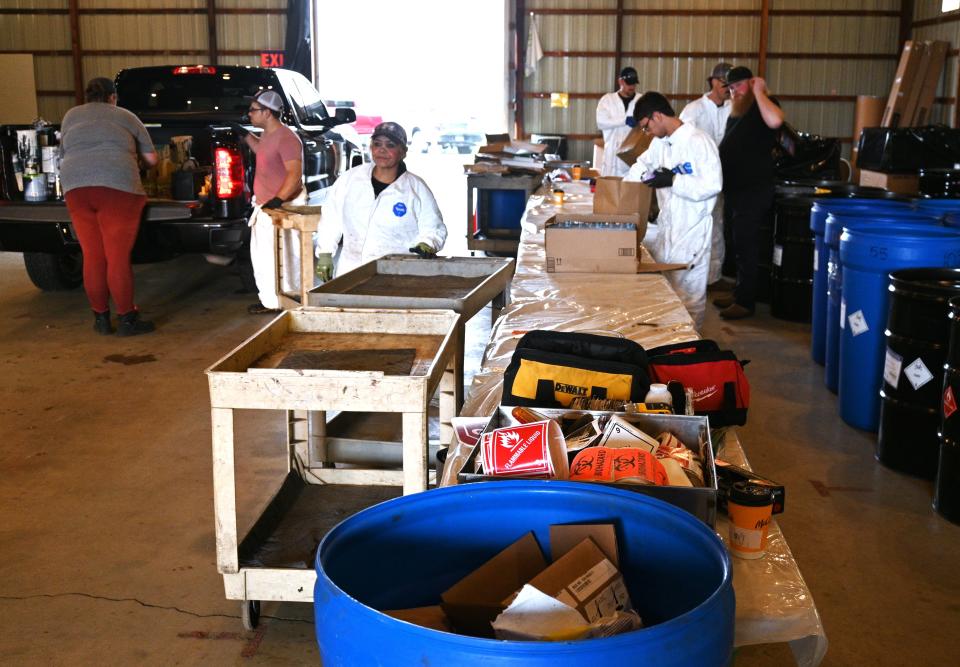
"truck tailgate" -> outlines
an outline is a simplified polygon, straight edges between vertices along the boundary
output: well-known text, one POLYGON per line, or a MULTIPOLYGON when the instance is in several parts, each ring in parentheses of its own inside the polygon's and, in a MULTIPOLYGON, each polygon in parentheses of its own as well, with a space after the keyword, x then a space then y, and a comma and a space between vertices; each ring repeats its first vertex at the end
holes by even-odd
MULTIPOLYGON (((70 223, 70 218, 66 205, 62 202, 39 202, 33 203, 0 201, 0 222, 7 221, 46 223, 70 223)), ((192 215, 191 210, 186 203, 164 200, 148 200, 145 210, 144 221, 151 222, 185 220, 189 220, 192 215)))

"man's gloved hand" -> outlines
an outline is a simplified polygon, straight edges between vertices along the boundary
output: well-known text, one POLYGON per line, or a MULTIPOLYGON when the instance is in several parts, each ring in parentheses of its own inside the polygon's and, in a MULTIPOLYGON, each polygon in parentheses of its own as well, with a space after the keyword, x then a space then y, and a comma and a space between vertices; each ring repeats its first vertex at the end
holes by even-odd
POLYGON ((228 126, 241 138, 250 132, 242 124, 232 121, 228 122, 228 126))
POLYGON ((283 202, 279 197, 274 197, 262 205, 262 209, 277 209, 282 206, 283 202))
POLYGON ((637 122, 636 117, 635 119, 633 115, 628 115, 625 120, 625 124, 630 127, 632 128, 636 126, 637 122))
POLYGON ((427 243, 422 242, 413 247, 409 248, 409 251, 415 253, 422 258, 430 259, 436 257, 436 251, 427 243))
POLYGON ((675 175, 673 171, 662 166, 654 171, 642 182, 650 187, 654 188, 671 187, 675 175))
POLYGON ((324 282, 329 281, 332 277, 334 267, 332 253, 318 253, 316 257, 316 275, 324 282))

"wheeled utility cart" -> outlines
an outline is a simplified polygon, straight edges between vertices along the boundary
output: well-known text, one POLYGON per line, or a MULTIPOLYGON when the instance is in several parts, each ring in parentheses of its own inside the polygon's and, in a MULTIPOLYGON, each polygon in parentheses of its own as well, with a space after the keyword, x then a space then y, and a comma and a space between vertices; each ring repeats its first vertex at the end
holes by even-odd
POLYGON ((323 514, 335 493, 338 505, 345 498, 359 508, 393 496, 426 490, 428 483, 428 409, 431 398, 439 392, 440 424, 449 424, 455 413, 454 378, 458 376, 455 338, 461 316, 448 310, 375 310, 321 308, 286 311, 207 370, 211 402, 215 521, 218 570, 224 577, 226 598, 244 601, 242 612, 245 626, 254 627, 261 600, 312 602, 315 575, 312 558, 321 537, 339 518, 323 514), (234 413, 236 409, 283 410, 287 421, 287 475, 276 495, 241 541, 237 525, 234 453, 234 413), (327 411, 400 413, 402 422, 402 471, 339 465, 324 443, 327 411))

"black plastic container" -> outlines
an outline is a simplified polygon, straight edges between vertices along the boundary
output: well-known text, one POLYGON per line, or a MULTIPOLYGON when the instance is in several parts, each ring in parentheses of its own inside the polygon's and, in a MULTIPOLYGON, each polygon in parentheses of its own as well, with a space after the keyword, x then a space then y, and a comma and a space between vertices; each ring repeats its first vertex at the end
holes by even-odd
POLYGON ((940 169, 927 168, 919 170, 919 180, 918 187, 920 196, 928 198, 960 198, 960 168, 940 169))
POLYGON ((781 319, 800 322, 809 322, 811 318, 813 273, 814 235, 810 228, 810 209, 814 200, 806 197, 783 197, 776 202, 774 222, 774 240, 771 256, 771 315, 781 319))
POLYGON ((939 460, 934 487, 933 508, 944 517, 954 523, 960 524, 960 409, 960 329, 960 297, 953 297, 949 303, 948 325, 950 330, 948 351, 943 382, 943 391, 940 407, 941 415, 939 460))
POLYGON ((886 333, 886 353, 881 396, 880 424, 876 452, 877 460, 891 469, 929 479, 935 476, 940 445, 939 433, 943 383, 941 372, 946 360, 950 333, 948 300, 960 294, 960 269, 920 268, 897 271, 890 274, 890 303, 886 333))

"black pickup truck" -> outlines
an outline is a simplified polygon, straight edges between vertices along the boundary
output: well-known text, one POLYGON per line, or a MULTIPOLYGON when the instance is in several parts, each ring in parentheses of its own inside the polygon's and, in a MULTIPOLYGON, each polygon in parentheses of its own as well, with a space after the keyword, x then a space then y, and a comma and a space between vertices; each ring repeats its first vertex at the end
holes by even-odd
MULTIPOLYGON (((255 160, 253 154, 227 124, 245 117, 251 96, 266 88, 278 91, 286 102, 282 120, 301 137, 304 149, 304 180, 311 203, 318 203, 321 192, 345 170, 363 161, 358 141, 351 141, 349 126, 334 133, 333 128, 356 120, 352 109, 338 109, 331 117, 313 85, 304 76, 288 70, 238 66, 170 66, 127 68, 116 75, 118 105, 135 113, 146 126, 156 146, 168 144, 173 136, 192 136, 192 155, 202 172, 210 174, 208 192, 180 201, 150 197, 144 211, 140 232, 132 254, 135 262, 156 261, 187 253, 203 253, 222 265, 235 260, 245 287, 254 287, 249 269, 247 217, 250 211, 255 160)), ((0 126, 0 251, 23 253, 26 270, 33 283, 42 290, 72 289, 82 284, 82 257, 64 201, 27 202, 19 188, 10 162, 17 144, 16 131, 27 126, 0 126)))

